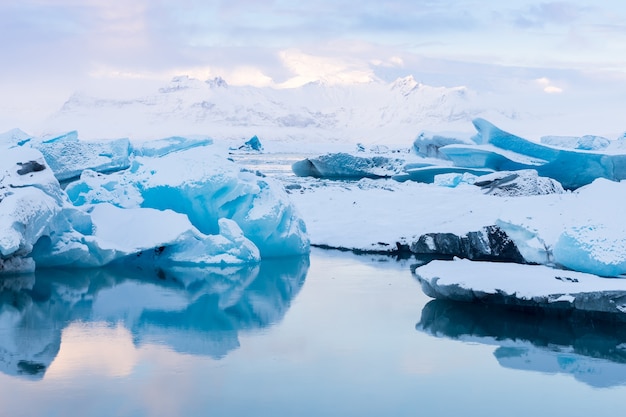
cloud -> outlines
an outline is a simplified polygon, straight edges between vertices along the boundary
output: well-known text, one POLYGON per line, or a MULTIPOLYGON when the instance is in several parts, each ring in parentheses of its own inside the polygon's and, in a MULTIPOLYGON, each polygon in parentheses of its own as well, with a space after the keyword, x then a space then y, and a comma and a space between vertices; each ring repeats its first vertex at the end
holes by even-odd
POLYGON ((367 63, 357 59, 352 59, 333 57, 316 56, 304 53, 297 49, 281 50, 279 55, 284 65, 292 72, 293 76, 279 86, 285 88, 297 87, 312 82, 321 80, 331 84, 348 84, 369 82, 375 79, 374 73, 367 63))
POLYGON ((551 80, 546 77, 542 77, 535 80, 535 82, 542 88, 545 93, 552 94, 559 94, 565 91, 561 88, 554 85, 551 80))

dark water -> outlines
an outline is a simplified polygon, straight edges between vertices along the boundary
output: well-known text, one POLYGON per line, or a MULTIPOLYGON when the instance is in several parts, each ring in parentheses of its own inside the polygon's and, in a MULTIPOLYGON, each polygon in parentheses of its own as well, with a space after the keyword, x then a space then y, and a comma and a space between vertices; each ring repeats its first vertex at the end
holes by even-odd
POLYGON ((617 325, 576 324, 554 318, 428 300, 410 274, 408 261, 315 250, 310 257, 267 262, 255 267, 206 270, 146 271, 133 270, 41 271, 37 275, 0 279, 0 416, 417 416, 514 416, 612 416, 621 412, 626 396, 626 331, 617 325))

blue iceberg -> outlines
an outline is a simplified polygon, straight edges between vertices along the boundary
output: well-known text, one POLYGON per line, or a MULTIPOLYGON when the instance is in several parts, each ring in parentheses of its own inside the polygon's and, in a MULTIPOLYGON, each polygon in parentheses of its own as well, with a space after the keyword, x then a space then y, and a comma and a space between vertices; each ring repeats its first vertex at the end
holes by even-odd
POLYGON ((474 168, 488 168, 496 171, 505 170, 534 169, 542 176, 552 178, 558 181, 567 189, 575 189, 588 184, 599 178, 604 178, 616 181, 626 178, 626 153, 618 153, 602 152, 603 146, 596 145, 593 150, 571 149, 555 147, 540 143, 536 143, 501 130, 484 119, 475 119, 473 123, 479 133, 473 138, 478 145, 450 145, 442 147, 438 150, 458 166, 474 168))
POLYGON ((65 135, 35 144, 48 154, 30 146, 14 146, 3 150, 0 159, 0 273, 22 273, 46 266, 97 267, 117 263, 150 264, 165 268, 184 266, 222 265, 257 263, 262 258, 308 254, 309 242, 304 222, 299 216, 281 184, 242 170, 207 144, 169 139, 143 149, 152 149, 157 157, 130 155, 128 141, 113 141, 105 146, 94 144, 82 144, 65 135), (80 170, 81 178, 62 189, 58 178, 70 178, 80 170), (85 166, 116 171, 109 174, 81 168, 85 166), (99 164, 104 153, 108 162, 99 164), (55 152, 68 148, 70 152, 55 152), (157 149, 168 149, 163 154, 157 149))

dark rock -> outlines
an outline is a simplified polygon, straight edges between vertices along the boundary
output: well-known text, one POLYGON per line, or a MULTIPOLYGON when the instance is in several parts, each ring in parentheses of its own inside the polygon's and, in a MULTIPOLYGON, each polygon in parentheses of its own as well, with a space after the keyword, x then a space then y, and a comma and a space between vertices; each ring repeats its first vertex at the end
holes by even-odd
POLYGON ((410 244, 410 249, 414 254, 421 255, 439 256, 445 258, 457 257, 483 261, 495 261, 525 263, 524 259, 513 242, 504 231, 497 226, 488 226, 479 231, 471 232, 461 236, 450 233, 430 233, 420 236, 417 241, 410 244))
POLYGON ((32 172, 36 172, 43 171, 46 167, 46 166, 36 161, 29 161, 24 163, 18 162, 17 164, 22 167, 16 171, 20 175, 25 175, 32 172))

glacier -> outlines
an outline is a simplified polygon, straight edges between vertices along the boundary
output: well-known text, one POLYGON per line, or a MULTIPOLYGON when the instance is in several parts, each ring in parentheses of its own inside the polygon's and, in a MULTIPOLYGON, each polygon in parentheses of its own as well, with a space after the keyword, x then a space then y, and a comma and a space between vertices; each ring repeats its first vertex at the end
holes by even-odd
POLYGON ((247 172, 228 160, 220 148, 212 147, 206 138, 167 138, 152 144, 143 143, 135 153, 127 140, 89 143, 81 143, 74 132, 50 137, 25 140, 18 132, 4 134, 6 147, 0 157, 0 273, 32 272, 36 267, 99 267, 114 263, 152 264, 162 267, 257 263, 262 258, 308 254, 309 243, 306 227, 281 185, 271 179, 247 172), (80 179, 71 181, 64 190, 58 180, 72 180, 80 171, 80 179))

